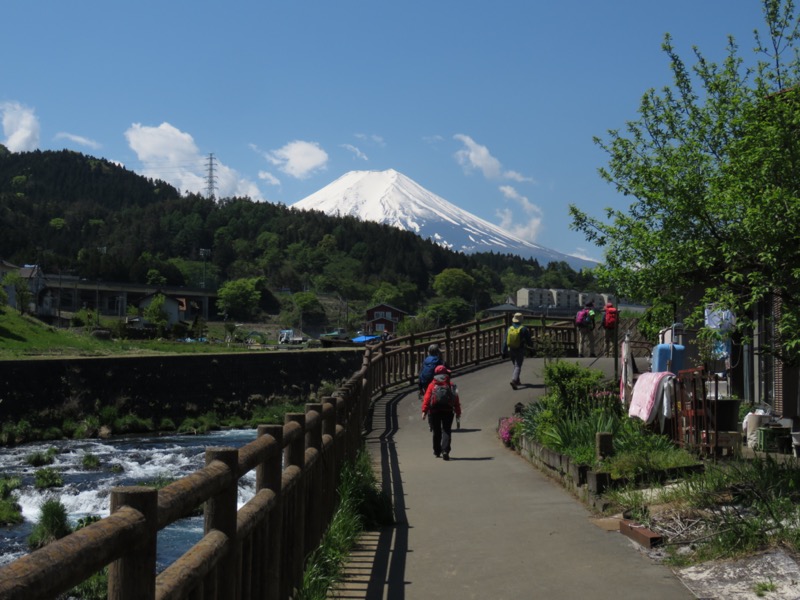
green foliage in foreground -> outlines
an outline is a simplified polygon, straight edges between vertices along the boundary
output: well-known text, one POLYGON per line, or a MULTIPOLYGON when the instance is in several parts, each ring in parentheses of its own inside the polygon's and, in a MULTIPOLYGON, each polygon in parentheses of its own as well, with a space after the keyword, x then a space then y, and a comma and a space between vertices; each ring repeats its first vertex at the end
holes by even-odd
POLYGON ((342 569, 360 533, 365 529, 371 529, 394 523, 393 512, 390 496, 379 491, 377 480, 367 451, 362 449, 354 464, 345 466, 339 488, 339 506, 319 548, 310 557, 301 588, 296 596, 297 600, 325 600, 329 589, 341 576, 342 569))
POLYGON ((520 428, 523 435, 538 442, 551 449, 571 457, 575 461, 610 473, 614 479, 644 477, 654 471, 697 464, 696 458, 685 450, 675 447, 669 438, 656 434, 644 427, 642 423, 623 414, 618 396, 603 389, 602 373, 567 361, 557 360, 546 365, 544 378, 548 392, 538 402, 528 405, 524 410, 520 428), (598 463, 596 457, 596 435, 599 431, 613 434, 614 455, 598 463))

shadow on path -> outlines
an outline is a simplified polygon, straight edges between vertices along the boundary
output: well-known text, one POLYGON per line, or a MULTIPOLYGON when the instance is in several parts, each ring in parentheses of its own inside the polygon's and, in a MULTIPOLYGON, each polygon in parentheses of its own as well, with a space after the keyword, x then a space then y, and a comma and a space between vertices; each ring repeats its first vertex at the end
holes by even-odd
POLYGON ((388 396, 375 404, 367 425, 367 445, 379 444, 379 452, 374 448, 369 449, 373 457, 379 457, 382 477, 381 489, 391 495, 395 525, 382 528, 377 540, 372 568, 366 588, 365 598, 382 598, 385 589, 387 600, 402 600, 405 596, 405 574, 409 527, 406 515, 405 497, 396 446, 394 437, 399 428, 397 412, 398 402, 415 391, 404 390, 388 396), (383 430, 374 430, 372 425, 384 422, 383 430))

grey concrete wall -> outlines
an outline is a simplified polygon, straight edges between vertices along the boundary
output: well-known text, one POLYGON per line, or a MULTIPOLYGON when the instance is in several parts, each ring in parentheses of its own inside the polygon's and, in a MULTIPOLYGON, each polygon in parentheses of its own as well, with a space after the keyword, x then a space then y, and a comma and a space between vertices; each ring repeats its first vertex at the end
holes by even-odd
POLYGON ((104 406, 115 406, 121 414, 131 412, 142 417, 182 419, 212 410, 233 414, 249 410, 254 394, 262 397, 285 396, 301 401, 323 381, 341 382, 360 368, 364 349, 323 351, 285 351, 207 355, 194 355, 6 361, 0 362, 0 423, 25 417, 35 426, 44 426, 64 418, 95 413, 104 406))

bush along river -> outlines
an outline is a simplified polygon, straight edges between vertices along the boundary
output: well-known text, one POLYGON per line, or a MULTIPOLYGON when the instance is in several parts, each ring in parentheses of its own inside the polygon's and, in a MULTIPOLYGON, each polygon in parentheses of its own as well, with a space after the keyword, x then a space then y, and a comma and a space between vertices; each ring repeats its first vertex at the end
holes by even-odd
MULTIPOLYGON (((22 485, 13 493, 22 509, 24 522, 18 525, 0 527, 0 565, 4 565, 30 552, 27 539, 39 517, 41 504, 48 499, 59 499, 66 508, 73 529, 80 520, 92 516, 107 517, 110 513, 110 491, 114 486, 149 485, 176 480, 202 468, 205 464, 205 449, 210 446, 240 447, 256 439, 256 429, 212 432, 194 436, 128 437, 109 440, 64 440, 35 443, 0 449, 0 477, 20 477, 22 485), (35 472, 43 468, 51 469, 63 479, 63 486, 41 489, 36 488, 35 472), (31 466, 29 458, 37 453, 52 456, 52 463, 42 467, 31 466)), ((176 560, 201 538, 203 533, 203 515, 181 519, 159 532, 157 566, 159 572, 176 560)), ((251 471, 239 481, 239 507, 243 505, 255 494, 255 471, 251 471)))

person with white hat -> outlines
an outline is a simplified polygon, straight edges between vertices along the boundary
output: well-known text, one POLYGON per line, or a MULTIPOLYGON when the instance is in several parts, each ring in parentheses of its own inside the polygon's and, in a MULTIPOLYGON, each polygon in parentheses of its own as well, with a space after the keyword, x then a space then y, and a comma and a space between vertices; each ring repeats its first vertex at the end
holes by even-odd
POLYGON ((507 329, 502 351, 504 357, 510 357, 513 365, 512 378, 510 384, 515 391, 520 384, 521 369, 525 356, 528 347, 532 345, 531 333, 528 327, 522 324, 524 317, 522 313, 516 312, 512 318, 512 323, 507 329))

